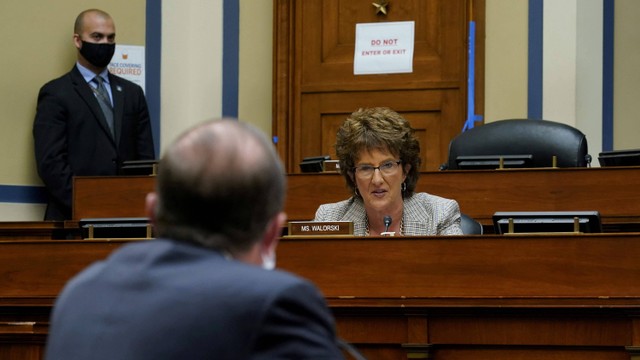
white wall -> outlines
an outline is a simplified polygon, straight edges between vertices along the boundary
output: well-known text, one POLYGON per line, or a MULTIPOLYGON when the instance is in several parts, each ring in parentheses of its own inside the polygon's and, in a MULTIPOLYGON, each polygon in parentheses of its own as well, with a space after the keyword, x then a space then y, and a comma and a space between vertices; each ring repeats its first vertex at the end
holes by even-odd
POLYGON ((272 96, 273 88, 272 83, 273 15, 273 6, 272 1, 240 0, 240 38, 239 61, 239 74, 238 115, 241 120, 251 123, 259 128, 270 137, 272 133, 272 96))
MULTIPOLYGON (((184 130, 204 120, 221 116, 222 110, 223 0, 208 1, 204 0, 174 1, 164 0, 162 12, 162 79, 161 84, 162 102, 161 147, 163 148, 184 130)), ((240 20, 238 117, 242 120, 254 124, 270 137, 272 132, 272 33, 273 6, 271 1, 240 0, 240 20)))
POLYGON ((593 158, 592 166, 599 166, 597 159, 598 152, 602 152, 603 90, 603 0, 579 0, 577 4, 577 31, 576 54, 576 112, 575 126, 586 134, 589 150, 593 158))
MULTIPOLYGON (((603 68, 603 0, 545 0, 543 8, 543 118, 568 124, 576 127, 586 134, 589 145, 589 151, 595 159, 602 148, 603 68)), ((487 122, 513 117, 527 117, 528 25, 528 0, 487 0, 485 118, 487 122)), ((637 19, 640 15, 640 0, 616 0, 615 26, 614 149, 640 147, 637 135, 640 130, 640 124, 636 119, 636 105, 640 96, 640 73, 637 66, 640 61, 640 28, 637 24, 637 19)), ((592 163, 597 166, 597 160, 592 163)))
POLYGON ((486 4, 485 75, 485 122, 511 118, 527 118, 527 104, 528 86, 527 82, 528 60, 528 0, 487 0, 486 4))
POLYGON ((188 128, 208 119, 222 115, 222 86, 223 0, 198 0, 178 1, 164 0, 162 4, 162 43, 161 78, 161 152, 178 135, 188 128))
POLYGON ((614 149, 631 149, 640 148, 640 124, 638 108, 640 101, 640 28, 638 21, 640 17, 640 0, 615 0, 615 7, 615 31, 614 78, 614 149))
POLYGON ((543 119, 561 122, 575 127, 576 111, 576 73, 577 9, 576 0, 565 0, 561 1, 544 1, 543 42, 543 119))

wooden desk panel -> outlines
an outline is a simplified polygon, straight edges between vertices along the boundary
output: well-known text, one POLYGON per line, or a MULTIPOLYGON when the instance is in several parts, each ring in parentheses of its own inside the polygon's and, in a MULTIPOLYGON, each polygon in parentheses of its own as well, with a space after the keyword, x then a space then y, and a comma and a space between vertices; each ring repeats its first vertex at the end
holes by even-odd
POLYGON ((74 184, 72 214, 72 220, 78 220, 88 218, 131 217, 145 217, 145 203, 146 195, 155 189, 155 177, 151 176, 96 177, 92 175, 91 177, 74 177, 74 184))
POLYGON ((43 240, 60 239, 65 238, 68 231, 64 226, 65 224, 61 221, 9 221, 5 222, 0 222, 0 240, 27 239, 39 239, 43 240))
POLYGON ((278 249, 278 266, 311 279, 323 292, 336 317, 340 336, 353 343, 372 359, 399 359, 408 356, 425 356, 436 359, 629 359, 640 342, 640 262, 640 234, 595 234, 570 236, 508 236, 403 238, 285 238, 278 249))
POLYGON ((278 265, 314 281, 332 303, 341 304, 343 299, 349 299, 347 303, 357 302, 361 299, 379 299, 381 305, 398 302, 404 306, 473 305, 477 302, 499 306, 526 305, 545 306, 548 300, 551 306, 566 305, 584 305, 611 306, 615 304, 640 305, 640 234, 593 234, 556 236, 544 235, 518 236, 503 236, 493 235, 469 237, 459 236, 426 238, 418 237, 344 238, 284 238, 278 249, 278 265))
MULTIPOLYGON (((416 190, 457 200, 462 211, 486 225, 492 224, 492 215, 497 211, 551 211, 574 210, 597 210, 601 212, 604 222, 611 223, 640 222, 640 175, 640 167, 612 168, 537 169, 511 170, 446 171, 421 173, 416 190)), ((311 220, 315 215, 315 211, 320 204, 344 200, 350 196, 342 176, 335 174, 289 174, 289 188, 286 209, 292 220, 311 220)))
MULTIPOLYGON (((640 233, 617 234, 500 236, 496 235, 475 236, 368 238, 347 237, 317 238, 283 237, 278 248, 278 267, 294 272, 315 282, 331 302, 337 304, 344 302, 356 304, 378 298, 381 305, 392 305, 399 301, 404 306, 473 305, 478 301, 493 305, 529 305, 544 306, 548 301, 552 305, 595 305, 599 306, 640 305, 640 233)), ((64 283, 74 274, 92 262, 105 257, 128 240, 76 240, 34 241, 20 240, 16 241, 0 241, 0 278, 4 280, 0 290, 0 303, 25 297, 54 298, 64 283)))
MULTIPOLYGON (((402 238, 283 238, 278 249, 278 267, 306 277, 315 282, 323 292, 336 318, 339 335, 356 346, 371 359, 405 359, 409 356, 427 355, 435 359, 583 359, 629 359, 640 345, 640 255, 640 233, 553 236, 497 236, 402 238)), ((112 251, 128 241, 20 241, 0 241, 0 299, 0 355, 11 346, 28 346, 37 355, 44 346, 21 328, 29 326, 46 335, 46 317, 59 291, 69 278, 92 262, 105 257, 112 251)))
MULTIPOLYGON (((539 169, 511 170, 447 171, 422 173, 417 190, 458 200, 462 211, 486 225, 492 225, 491 216, 497 211, 548 211, 571 210, 597 210, 601 212, 604 224, 640 223, 640 167, 613 168, 539 169)), ((144 217, 144 198, 154 187, 154 178, 146 176, 127 177, 79 177, 74 180, 74 220, 93 217, 144 217)), ((285 208, 290 220, 312 220, 318 206, 323 203, 340 201, 350 196, 343 179, 339 174, 289 174, 288 179, 288 190, 285 208)))
POLYGON ((30 241, 26 240, 12 241, 2 240, 0 244, 0 278, 2 282, 0 289, 0 306, 25 305, 51 305, 68 279, 93 262, 104 258, 115 249, 127 241, 123 240, 105 241, 83 240, 55 240, 51 241, 39 240, 30 241))

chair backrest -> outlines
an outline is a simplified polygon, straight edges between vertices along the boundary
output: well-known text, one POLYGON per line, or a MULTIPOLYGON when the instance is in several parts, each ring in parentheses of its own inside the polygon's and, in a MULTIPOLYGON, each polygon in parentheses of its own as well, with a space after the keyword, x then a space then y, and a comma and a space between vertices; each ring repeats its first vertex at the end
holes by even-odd
POLYGON ((461 227, 464 235, 483 235, 483 227, 481 223, 467 215, 461 212, 461 227))
POLYGON ((450 169, 459 169, 457 161, 458 156, 503 155, 532 155, 531 163, 527 167, 550 167, 553 163, 553 156, 556 156, 556 167, 586 167, 590 161, 586 137, 581 131, 568 125, 546 120, 508 119, 493 122, 468 130, 458 135, 450 142, 448 162, 442 167, 450 169))

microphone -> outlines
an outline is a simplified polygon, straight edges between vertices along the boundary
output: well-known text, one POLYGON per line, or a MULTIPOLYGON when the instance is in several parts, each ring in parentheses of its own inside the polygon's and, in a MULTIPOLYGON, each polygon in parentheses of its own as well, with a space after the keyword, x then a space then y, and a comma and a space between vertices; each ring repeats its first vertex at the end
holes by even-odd
POLYGON ((392 220, 391 216, 387 215, 383 217, 385 228, 385 232, 388 232, 390 226, 392 222, 392 220))
POLYGON ((585 155, 585 159, 587 164, 587 167, 591 167, 592 157, 590 154, 586 154, 588 155, 585 155))

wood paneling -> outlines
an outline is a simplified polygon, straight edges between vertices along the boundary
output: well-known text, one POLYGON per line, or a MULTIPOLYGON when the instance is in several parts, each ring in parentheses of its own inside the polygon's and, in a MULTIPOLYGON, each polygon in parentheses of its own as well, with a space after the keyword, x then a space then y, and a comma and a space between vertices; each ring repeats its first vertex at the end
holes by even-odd
POLYGON ((640 283, 637 279, 640 274, 640 241, 637 233, 623 234, 503 236, 493 235, 469 237, 455 236, 447 237, 343 238, 310 239, 304 238, 285 238, 278 250, 278 265, 315 281, 332 304, 358 303, 359 299, 374 304, 379 300, 381 306, 394 304, 399 307, 444 306, 456 304, 462 306, 533 306, 538 307, 577 306, 612 306, 625 305, 640 306, 640 283))
MULTIPOLYGON (((294 152, 297 164, 306 156, 330 155, 333 159, 337 159, 334 148, 337 130, 346 118, 357 108, 380 106, 384 104, 394 104, 393 109, 400 113, 410 121, 421 144, 421 156, 423 160, 421 171, 436 170, 442 163, 442 155, 446 155, 448 150, 450 130, 445 119, 450 118, 464 118, 460 105, 455 103, 459 100, 455 90, 446 89, 444 90, 411 90, 352 92, 349 96, 339 93, 319 93, 303 94, 301 103, 305 113, 303 123, 295 127, 295 134, 298 139, 294 152)), ((454 133, 460 130, 456 127, 454 133)))
POLYGON ((72 220, 79 220, 85 218, 120 217, 145 217, 145 203, 146 195, 155 189, 155 176, 147 176, 107 177, 91 176, 85 177, 74 177, 74 184, 72 214, 72 220))
MULTIPOLYGON (((423 170, 437 170, 439 165, 445 161, 449 142, 462 128, 466 115, 468 43, 468 23, 471 17, 470 7, 473 1, 473 17, 477 24, 476 51, 476 103, 482 104, 484 81, 484 0, 431 0, 391 1, 386 16, 378 15, 370 2, 351 0, 277 0, 275 4, 274 25, 274 134, 278 139, 277 148, 290 173, 300 172, 298 165, 304 157, 333 154, 336 130, 349 114, 361 107, 387 106, 406 116, 418 131, 422 150, 423 170), (413 73, 399 74, 354 75, 355 28, 357 23, 378 23, 396 21, 415 21, 413 73)), ((475 113, 482 113, 483 108, 478 105, 475 113)))
MULTIPOLYGON (((492 215, 497 211, 545 211, 598 210, 609 230, 613 231, 626 224, 640 224, 640 167, 610 167, 612 168, 530 169, 422 172, 417 186, 417 190, 457 200, 462 211, 487 226, 492 225, 492 215)), ((144 199, 147 193, 154 190, 154 177, 77 177, 74 184, 74 215, 76 219, 96 217, 144 217, 144 199)), ((320 204, 342 200, 351 196, 346 187, 344 177, 335 173, 288 174, 288 188, 285 209, 290 220, 312 220, 320 204)))
MULTIPOLYGON (((637 320, 640 313, 640 285, 637 280, 640 269, 637 260, 640 256, 640 233, 630 234, 547 235, 510 237, 492 235, 479 237, 335 238, 282 238, 278 248, 278 267, 308 278, 322 291, 335 316, 339 336, 357 347, 370 359, 407 359, 422 355, 436 360, 467 359, 576 359, 629 360, 639 345, 637 320)), ((59 290, 77 272, 92 262, 105 257, 116 248, 131 241, 20 241, 0 241, 0 278, 7 279, 0 288, 0 358, 21 359, 41 359, 48 328, 48 315, 59 290)))
POLYGON ((111 251, 123 244, 123 240, 103 241, 82 240, 78 241, 57 240, 51 241, 40 240, 36 241, 20 240, 22 241, 0 241, 0 259, 2 286, 0 286, 0 303, 6 305, 11 304, 13 300, 20 299, 19 305, 50 305, 52 301, 68 279, 94 261, 105 258, 111 251))
MULTIPOLYGON (((492 215, 497 211, 550 211, 597 210, 601 213, 604 223, 613 226, 631 223, 640 223, 640 194, 637 190, 640 186, 640 167, 622 168, 527 169, 498 171, 494 170, 422 172, 417 185, 417 190, 457 200, 462 211, 486 225, 492 225, 492 215)), ((291 220, 306 220, 313 219, 317 207, 321 204, 343 200, 351 196, 346 187, 344 178, 337 174, 322 173, 324 174, 292 174, 288 176, 288 196, 285 209, 291 220)))
POLYGON ((16 239, 20 238, 31 239, 39 239, 48 240, 52 239, 65 238, 67 231, 63 222, 49 221, 14 221, 12 222, 0 222, 0 239, 16 239))
POLYGON ((636 347, 634 323, 640 307, 640 288, 636 280, 640 270, 636 260, 640 253, 639 234, 599 234, 576 236, 508 236, 405 238, 284 238, 278 250, 278 266, 312 279, 323 292, 337 319, 339 336, 352 343, 371 359, 405 359, 409 355, 440 359, 627 359, 631 359, 627 347, 636 347))

